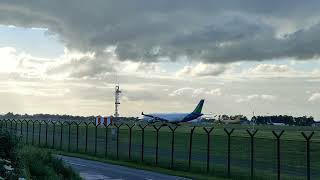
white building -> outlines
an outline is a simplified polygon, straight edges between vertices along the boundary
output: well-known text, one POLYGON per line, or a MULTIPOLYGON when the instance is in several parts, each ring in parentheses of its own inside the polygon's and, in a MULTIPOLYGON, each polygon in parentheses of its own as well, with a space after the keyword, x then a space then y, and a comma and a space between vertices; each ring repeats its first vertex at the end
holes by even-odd
POLYGON ((98 117, 97 115, 95 124, 98 125, 103 125, 101 126, 106 125, 106 126, 112 123, 112 116, 105 117, 99 116, 98 117))

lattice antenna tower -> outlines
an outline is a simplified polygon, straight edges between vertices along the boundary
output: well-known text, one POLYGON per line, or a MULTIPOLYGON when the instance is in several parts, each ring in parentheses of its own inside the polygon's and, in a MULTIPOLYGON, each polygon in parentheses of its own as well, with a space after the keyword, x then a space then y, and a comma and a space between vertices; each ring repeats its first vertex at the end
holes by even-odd
POLYGON ((122 91, 120 90, 119 81, 117 79, 117 74, 115 74, 115 111, 114 115, 115 117, 119 117, 119 113, 120 99, 120 95, 122 91))
POLYGON ((252 123, 251 121, 252 125, 252 129, 255 130, 255 125, 256 121, 255 112, 253 110, 252 123))

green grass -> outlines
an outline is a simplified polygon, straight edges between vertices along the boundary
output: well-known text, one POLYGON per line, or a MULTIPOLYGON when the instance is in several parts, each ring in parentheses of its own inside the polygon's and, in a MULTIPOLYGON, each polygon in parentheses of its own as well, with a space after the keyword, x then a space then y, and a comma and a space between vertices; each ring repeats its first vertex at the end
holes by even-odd
MULTIPOLYGON (((284 129, 285 131, 281 139, 281 155, 282 177, 294 177, 297 179, 305 179, 306 165, 306 143, 300 131, 310 132, 314 131, 316 132, 311 142, 311 172, 316 180, 320 175, 316 172, 320 167, 320 139, 319 128, 305 127, 271 126, 262 125, 254 127, 259 130, 255 137, 255 169, 257 175, 272 179, 276 176, 276 141, 271 131, 274 130, 278 131, 284 129)), ((236 128, 231 137, 231 175, 243 176, 247 177, 250 173, 250 140, 249 136, 245 130, 253 127, 240 125, 229 125, 225 128, 236 128)), ((222 125, 216 125, 210 137, 210 173, 226 175, 227 145, 227 137, 222 125)), ((47 142, 45 137, 45 125, 41 124, 40 146, 52 147, 54 145, 55 149, 69 150, 73 152, 77 151, 76 146, 76 125, 70 125, 70 147, 68 147, 69 136, 69 127, 64 125, 62 131, 62 144, 60 140, 61 128, 60 124, 55 126, 54 144, 53 141, 53 125, 48 125, 47 142)), ((105 133, 105 128, 97 128, 97 152, 95 155, 95 128, 92 124, 88 128, 88 132, 87 153, 85 150, 85 126, 79 125, 78 152, 102 157, 106 154, 105 133)), ((189 141, 190 127, 183 125, 177 129, 175 133, 174 160, 174 166, 175 170, 184 171, 188 171, 188 161, 189 141)), ((207 136, 201 126, 197 127, 193 136, 191 169, 190 171, 206 173, 207 136)), ((171 130, 167 127, 161 127, 159 135, 159 162, 158 166, 165 168, 169 168, 171 163, 171 130)), ((155 166, 155 158, 156 134, 153 127, 147 127, 145 130, 145 163, 155 166)), ((141 162, 141 129, 136 126, 132 129, 132 138, 131 161, 141 162)), ((123 160, 128 160, 128 150, 129 138, 128 127, 124 125, 120 128, 119 135, 119 157, 123 160)), ((35 124, 35 129, 32 141, 33 126, 29 123, 28 129, 28 137, 27 139, 26 123, 22 123, 22 134, 26 143, 38 145, 39 141, 39 124, 35 124)), ((115 158, 116 154, 116 135, 111 134, 114 127, 108 127, 108 147, 107 158, 115 158)), ((17 125, 17 133, 20 134, 21 125, 19 121, 17 125)), ((13 121, 12 129, 15 133, 16 127, 13 121)), ((4 121, 0 121, 0 126, 5 127, 4 121)), ((7 127, 11 128, 11 122, 8 120, 7 127)))

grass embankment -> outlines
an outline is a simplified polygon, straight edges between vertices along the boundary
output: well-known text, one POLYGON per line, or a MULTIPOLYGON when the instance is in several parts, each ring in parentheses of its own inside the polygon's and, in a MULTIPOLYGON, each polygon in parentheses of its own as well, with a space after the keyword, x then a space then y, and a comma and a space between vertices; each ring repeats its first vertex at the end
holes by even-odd
POLYGON ((74 172, 71 168, 64 166, 62 160, 56 158, 51 155, 51 152, 43 149, 39 149, 32 147, 28 146, 24 146, 20 143, 18 138, 14 135, 10 134, 6 132, 0 132, 0 179, 17 179, 22 178, 35 180, 40 179, 50 179, 54 180, 61 179, 75 179, 73 180, 81 179, 79 175, 74 172))

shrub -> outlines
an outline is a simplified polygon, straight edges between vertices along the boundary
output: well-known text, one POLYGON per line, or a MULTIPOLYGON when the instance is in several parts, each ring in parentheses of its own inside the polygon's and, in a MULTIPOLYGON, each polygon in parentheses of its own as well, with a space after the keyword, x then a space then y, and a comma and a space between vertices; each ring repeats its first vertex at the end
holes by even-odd
POLYGON ((16 152, 15 150, 18 145, 19 141, 18 137, 6 131, 1 131, 0 134, 0 158, 3 159, 16 159, 16 152))
POLYGON ((24 147, 19 153, 19 157, 21 157, 20 161, 23 166, 24 171, 26 177, 34 180, 39 179, 81 179, 78 174, 75 173, 71 168, 67 167, 63 164, 62 160, 53 157, 49 151, 47 151, 31 147, 24 147))
POLYGON ((5 131, 0 131, 0 180, 5 179, 19 179, 19 177, 24 177, 27 179, 37 180, 38 179, 50 179, 54 180, 61 179, 67 179, 76 180, 81 179, 79 175, 74 172, 70 167, 66 167, 61 160, 56 158, 48 151, 35 148, 34 147, 24 146, 19 142, 19 138, 15 135, 5 131))
POLYGON ((1 178, 8 179, 18 179, 21 172, 19 168, 17 168, 18 166, 17 160, 18 158, 16 149, 18 149, 19 143, 18 137, 9 133, 10 132, 1 131, 0 134, 0 180, 1 178))

